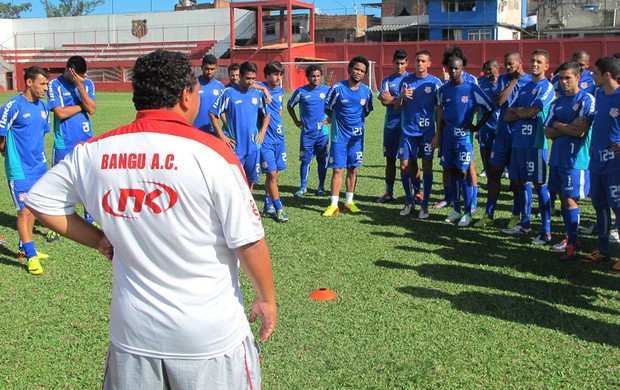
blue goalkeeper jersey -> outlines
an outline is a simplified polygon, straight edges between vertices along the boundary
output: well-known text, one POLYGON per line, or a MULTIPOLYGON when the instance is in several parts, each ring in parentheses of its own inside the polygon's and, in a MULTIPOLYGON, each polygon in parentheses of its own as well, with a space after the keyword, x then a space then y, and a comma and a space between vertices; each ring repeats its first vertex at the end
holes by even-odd
POLYGON ((302 132, 304 137, 314 138, 328 134, 328 127, 323 122, 327 116, 324 111, 325 101, 329 88, 325 85, 319 84, 316 88, 312 88, 308 85, 300 87, 294 91, 288 102, 288 106, 294 108, 298 103, 300 107, 300 119, 304 125, 302 132))
POLYGON ((435 108, 437 105, 437 91, 442 84, 440 80, 434 76, 428 74, 423 78, 419 78, 414 72, 403 79, 400 86, 401 94, 406 87, 413 90, 413 99, 404 98, 400 109, 402 134, 409 137, 416 137, 435 131, 435 108))
MULTIPOLYGON (((549 161, 549 165, 565 168, 574 169, 587 170, 590 158, 589 154, 591 135, 589 130, 585 137, 577 137, 564 134, 558 137, 553 138, 553 142, 549 161)), ((595 107, 594 98, 590 94, 580 90, 573 96, 560 95, 550 105, 548 116, 545 122, 545 127, 553 127, 553 123, 557 121, 565 124, 569 124, 579 117, 585 117, 589 123, 592 123, 595 107)))
POLYGON ((45 103, 41 99, 31 103, 21 94, 7 101, 1 110, 2 114, 0 121, 0 136, 6 137, 5 150, 5 169, 8 180, 38 180, 47 170, 47 161, 44 143, 44 134, 50 132, 49 117, 49 112, 45 103))
POLYGON ((611 145, 620 143, 620 88, 617 88, 611 95, 606 95, 603 88, 598 88, 595 94, 595 110, 592 128, 591 155, 589 168, 592 173, 604 174, 616 172, 620 172, 620 155, 616 154, 608 149, 611 145))
POLYGON ((494 102, 488 97, 478 85, 473 83, 464 81, 461 85, 455 85, 451 82, 442 85, 437 92, 437 99, 443 113, 443 121, 445 125, 443 129, 442 136, 458 142, 459 141, 469 140, 470 131, 464 129, 464 126, 472 123, 475 113, 479 110, 484 113, 492 110, 494 106, 494 102))
MULTIPOLYGON (((76 145, 86 141, 93 137, 93 133, 89 116, 84 110, 70 117, 60 121, 56 116, 54 119, 54 148, 59 149, 72 150, 76 145)), ((49 83, 47 94, 48 102, 48 106, 50 111, 57 107, 67 107, 79 105, 82 101, 77 87, 61 75, 49 83)), ((84 83, 84 87, 89 97, 96 101, 95 88, 92 80, 86 79, 84 83)))
POLYGON ((546 149, 547 147, 544 124, 546 109, 554 97, 554 92, 552 84, 545 78, 536 82, 532 81, 520 89, 518 94, 512 106, 516 108, 527 108, 535 106, 541 109, 539 113, 534 117, 512 121, 513 125, 513 129, 512 148, 523 148, 546 149))
MULTIPOLYGON (((383 92, 387 91, 395 98, 399 96, 401 81, 410 74, 406 71, 402 76, 391 74, 382 80, 381 87, 377 97, 379 97, 383 92)), ((401 121, 401 114, 399 111, 395 110, 393 105, 386 106, 386 111, 384 123, 384 129, 400 129, 401 121)))
POLYGON ((237 85, 225 89, 213 106, 210 111, 215 114, 218 118, 224 113, 226 115, 227 127, 226 135, 230 138, 235 141, 235 151, 236 155, 242 157, 247 155, 257 149, 256 138, 259 130, 257 126, 258 115, 267 116, 265 106, 264 95, 261 91, 251 88, 246 91, 242 91, 237 85))
POLYGON ((350 88, 348 79, 338 82, 329 89, 325 102, 325 109, 332 111, 331 131, 330 138, 332 142, 339 142, 346 143, 352 138, 363 138, 364 132, 364 127, 366 114, 370 113, 373 109, 373 94, 369 87, 360 82, 358 89, 354 90, 350 88))
MULTIPOLYGON (((511 138, 512 136, 514 123, 504 121, 504 115, 507 110, 514 102, 520 89, 526 85, 531 81, 531 75, 525 73, 519 80, 512 91, 506 102, 500 106, 500 111, 498 119, 497 134, 504 137, 511 138)), ((497 84, 496 94, 502 91, 510 84, 511 78, 509 74, 504 73, 499 76, 497 84)))
POLYGON ((195 120, 194 121, 193 126, 203 131, 213 134, 215 133, 212 127, 208 113, 211 108, 217 99, 222 93, 225 87, 220 81, 213 79, 209 82, 204 81, 203 76, 199 76, 198 79, 200 86, 200 108, 195 120))
MULTIPOLYGON (((271 145, 281 143, 285 141, 282 117, 281 114, 282 112, 284 92, 281 86, 277 86, 272 90, 266 83, 260 82, 256 83, 266 88, 269 92, 271 94, 272 100, 266 107, 266 111, 271 114, 269 123, 263 143, 271 145)), ((259 118, 258 127, 262 122, 262 118, 259 118)))

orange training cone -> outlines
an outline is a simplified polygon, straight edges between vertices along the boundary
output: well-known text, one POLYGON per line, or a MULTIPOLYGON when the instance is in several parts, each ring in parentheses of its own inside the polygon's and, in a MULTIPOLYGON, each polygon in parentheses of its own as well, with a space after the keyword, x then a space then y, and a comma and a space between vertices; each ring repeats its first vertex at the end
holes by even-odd
POLYGON ((319 288, 310 294, 310 298, 314 299, 315 300, 332 300, 336 298, 336 293, 326 288, 319 288))

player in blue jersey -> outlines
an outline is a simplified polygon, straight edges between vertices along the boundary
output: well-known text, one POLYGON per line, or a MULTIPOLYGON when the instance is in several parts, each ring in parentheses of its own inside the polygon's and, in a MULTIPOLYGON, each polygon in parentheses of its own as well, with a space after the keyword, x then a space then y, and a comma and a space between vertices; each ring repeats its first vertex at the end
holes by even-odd
POLYGON ((549 163, 550 168, 548 185, 550 190, 560 194, 562 216, 567 235, 567 241, 565 247, 565 252, 560 258, 564 261, 572 260, 576 257, 577 240, 580 215, 578 200, 585 197, 589 192, 589 176, 588 167, 590 158, 589 154, 590 144, 590 128, 593 118, 595 106, 593 96, 580 89, 580 77, 581 71, 578 62, 569 62, 561 65, 558 69, 559 84, 563 91, 551 104, 545 124, 547 137, 553 140, 553 145, 550 156, 549 163))
MULTIPOLYGON (((482 162, 483 170, 479 175, 484 178, 488 169, 488 163, 491 154, 493 142, 496 136, 497 130, 497 124, 499 116, 499 107, 496 106, 492 115, 489 119, 476 135, 480 146, 480 154, 482 162)), ((482 68, 483 76, 478 78, 478 83, 482 90, 493 100, 497 90, 497 83, 499 75, 499 62, 495 59, 489 59, 484 63, 482 68)))
POLYGON ((394 200, 394 185, 396 174, 396 160, 398 152, 398 147, 401 134, 401 114, 395 108, 395 101, 399 94, 400 84, 404 77, 408 75, 406 68, 408 64, 408 58, 406 50, 402 49, 397 49, 394 53, 392 62, 393 66, 393 73, 382 80, 381 86, 378 98, 382 105, 386 107, 383 135, 383 153, 386 160, 385 173, 385 193, 376 201, 380 203, 390 202, 394 200))
MULTIPOLYGON (((73 56, 68 59, 64 73, 49 83, 47 94, 49 110, 54 113, 54 127, 53 165, 57 164, 79 144, 93 137, 93 133, 90 118, 96 111, 96 97, 94 83, 86 77, 87 67, 86 60, 80 56, 73 56)), ((51 229, 46 237, 49 242, 58 241, 60 236, 51 229)), ((90 223, 95 223, 89 214, 85 209, 84 218, 90 223)))
MULTIPOLYGON (((609 249, 609 234, 611 227, 611 215, 610 208, 614 212, 616 219, 616 226, 620 226, 620 84, 620 61, 613 57, 602 57, 595 62, 594 77, 596 87, 595 100, 596 105, 592 127, 591 152, 589 165, 591 184, 590 194, 596 213, 598 236, 597 248, 581 261, 589 264, 610 260, 609 249)), ((610 272, 620 273, 620 261, 611 267, 610 272)))
POLYGON ((424 219, 429 218, 428 207, 433 178, 432 163, 434 155, 431 143, 435 134, 435 108, 437 104, 437 90, 441 85, 440 80, 427 72, 432 63, 430 51, 422 50, 416 53, 415 60, 415 73, 405 76, 401 83, 401 91, 395 103, 395 108, 400 113, 401 121, 401 134, 398 146, 398 156, 400 160, 401 179, 406 199, 404 207, 400 212, 401 216, 409 215, 414 206, 415 196, 412 192, 412 182, 418 175, 418 168, 417 159, 422 158, 423 184, 423 196, 419 218, 424 219))
POLYGON ((346 186, 345 209, 352 213, 362 212, 353 201, 357 177, 357 168, 362 164, 365 119, 373 109, 373 95, 369 87, 361 82, 369 67, 369 62, 364 56, 357 56, 350 60, 348 67, 349 79, 338 82, 329 89, 325 102, 325 112, 331 120, 330 147, 328 162, 328 168, 333 168, 333 175, 331 181, 331 189, 330 204, 322 215, 329 218, 339 212, 338 204, 340 191, 343 179, 343 174, 346 167, 346 186))
MULTIPOLYGON (((580 74, 579 89, 592 95, 594 95, 595 88, 593 74, 588 68, 590 63, 590 55, 585 51, 579 50, 572 53, 571 62, 575 62, 579 64, 581 75, 580 74)), ((565 92, 561 87, 559 79, 559 67, 557 72, 551 79, 551 81, 557 94, 561 95, 565 92)))
POLYGON ((326 163, 328 152, 328 129, 329 119, 324 112, 324 104, 329 88, 321 83, 323 71, 320 65, 313 64, 307 67, 305 71, 308 84, 295 90, 288 101, 287 109, 295 125, 301 130, 300 137, 300 150, 299 154, 300 164, 300 186, 295 196, 300 197, 306 194, 307 190, 308 176, 310 164, 313 158, 317 160, 318 181, 317 196, 326 196, 324 186, 327 170, 326 163), (300 114, 299 119, 294 109, 298 103, 300 108, 300 114))
POLYGON ((240 77, 239 84, 226 88, 209 112, 213 127, 220 138, 230 147, 234 150, 242 165, 251 190, 254 183, 258 182, 260 167, 260 157, 259 148, 264 138, 270 119, 271 114, 266 111, 265 95, 252 87, 256 79, 257 71, 257 65, 248 61, 240 65, 240 77), (224 115, 227 119, 227 131, 225 135, 218 119, 224 115), (260 132, 257 125, 259 118, 259 112, 262 117, 260 132))
POLYGON ((224 89, 224 85, 219 81, 214 78, 217 72, 217 58, 210 54, 208 54, 203 57, 201 66, 202 74, 197 78, 200 85, 200 108, 197 116, 193 124, 197 128, 208 133, 215 134, 211 124, 208 112, 224 89))
MULTIPOLYGON (((494 214, 501 187, 501 178, 505 168, 509 166, 512 147, 512 137, 513 127, 511 123, 504 120, 505 113, 515 100, 518 92, 521 88, 531 81, 531 76, 524 72, 520 53, 512 51, 505 54, 504 59, 505 73, 499 76, 497 86, 497 91, 494 99, 500 110, 497 127, 497 135, 493 143, 487 175, 488 179, 488 187, 486 208, 484 216, 473 225, 477 227, 484 227, 491 226, 495 223, 494 214)), ((520 222, 519 214, 521 208, 518 202, 518 197, 515 191, 515 186, 511 184, 513 192, 513 199, 512 216, 507 227, 512 228, 520 222)))
POLYGON ((260 156, 262 172, 266 174, 265 189, 265 214, 271 215, 278 222, 287 222, 289 219, 283 208, 279 194, 278 183, 278 172, 286 170, 287 162, 286 147, 282 117, 283 99, 284 92, 281 86, 282 78, 284 74, 284 67, 279 61, 273 61, 266 64, 264 70, 264 74, 266 79, 266 83, 258 83, 268 90, 272 99, 271 103, 267 104, 267 110, 270 115, 269 123, 260 148, 260 156))
POLYGON ((432 141, 432 147, 436 148, 441 145, 442 150, 441 165, 450 172, 450 188, 452 192, 451 197, 455 210, 446 218, 446 222, 454 222, 458 220, 458 226, 464 227, 470 225, 473 219, 471 215, 473 198, 473 187, 468 172, 472 160, 473 148, 469 131, 478 131, 490 117, 493 111, 494 103, 480 87, 476 84, 465 81, 462 76, 463 70, 463 62, 461 58, 454 56, 448 61, 449 82, 442 85, 437 92, 438 105, 437 110, 437 133, 432 141), (484 114, 476 125, 472 124, 475 115, 478 110, 484 114), (464 214, 461 210, 461 193, 463 196, 464 206, 464 214))
POLYGON ((27 209, 23 203, 27 193, 34 184, 47 170, 47 160, 44 143, 44 135, 50 131, 49 120, 49 111, 43 100, 48 89, 49 71, 36 66, 25 69, 24 79, 26 87, 23 93, 7 101, 1 109, 2 115, 0 121, 0 151, 5 158, 5 168, 10 191, 17 211, 17 228, 20 239, 20 246, 28 260, 27 268, 30 274, 39 275, 44 273, 39 261, 50 256, 36 251, 33 236, 33 230, 35 219, 32 213, 27 209))
POLYGON ((531 243, 538 245, 543 245, 551 241, 550 224, 550 205, 549 192, 546 185, 547 179, 547 165, 548 155, 544 124, 545 110, 553 99, 554 94, 553 87, 544 74, 549 66, 549 55, 547 51, 538 49, 531 54, 529 65, 532 79, 527 85, 520 89, 513 105, 508 108, 504 116, 504 120, 513 126, 512 150, 509 171, 511 179, 516 182, 521 210, 521 222, 512 228, 503 229, 503 232, 509 234, 526 234, 530 232, 532 197, 532 188, 525 183, 533 184, 537 192, 541 224, 540 233, 531 243))
MULTIPOLYGON (((448 68, 450 59, 453 57, 457 57, 461 59, 463 63, 463 69, 468 65, 468 59, 464 50, 459 46, 451 46, 444 51, 442 61, 442 74, 441 79, 442 83, 446 83, 450 81, 450 74, 446 69, 448 68)), ((451 204, 452 200, 449 198, 451 193, 450 184, 450 174, 449 170, 444 168, 442 171, 442 179, 444 190, 444 198, 432 208, 439 209, 447 207, 451 204)), ((472 163, 468 170, 468 175, 472 183, 473 189, 472 212, 476 211, 477 205, 478 183, 476 170, 474 160, 473 162, 474 156, 472 156, 472 163)), ((478 84, 477 78, 467 72, 463 71, 461 76, 466 83, 471 83, 478 84)), ((439 152, 439 156, 441 159, 442 151, 440 146, 439 152)), ((473 133, 470 134, 473 138, 473 133)))

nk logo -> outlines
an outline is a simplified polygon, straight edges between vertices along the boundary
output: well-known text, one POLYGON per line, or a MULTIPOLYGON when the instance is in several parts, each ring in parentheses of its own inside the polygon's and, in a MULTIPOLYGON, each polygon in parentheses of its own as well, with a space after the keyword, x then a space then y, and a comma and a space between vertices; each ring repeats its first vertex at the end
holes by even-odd
POLYGON ((178 195, 176 191, 170 187, 162 183, 147 181, 142 181, 143 188, 122 188, 117 191, 111 189, 105 194, 102 200, 102 205, 105 212, 115 217, 130 219, 138 219, 139 214, 146 212, 154 214, 160 214, 172 208, 178 202, 178 195))

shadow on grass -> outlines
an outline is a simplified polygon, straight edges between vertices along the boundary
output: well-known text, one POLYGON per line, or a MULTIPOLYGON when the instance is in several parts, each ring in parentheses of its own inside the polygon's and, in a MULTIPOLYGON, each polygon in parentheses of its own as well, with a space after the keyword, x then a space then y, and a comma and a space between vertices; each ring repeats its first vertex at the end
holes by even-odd
POLYGON ((27 270, 27 265, 24 263, 19 261, 17 257, 17 252, 11 250, 4 245, 0 245, 0 264, 11 266, 18 268, 23 268, 21 269, 27 270))
POLYGON ((585 341, 620 347, 620 339, 618 335, 620 331, 620 326, 565 312, 549 304, 530 298, 479 292, 464 292, 452 295, 438 290, 409 286, 396 289, 401 293, 410 295, 415 298, 422 299, 443 299, 448 301, 452 304, 453 308, 462 312, 492 317, 516 323, 529 324, 559 331, 563 333, 577 337, 585 341))

